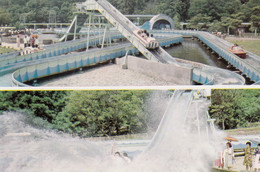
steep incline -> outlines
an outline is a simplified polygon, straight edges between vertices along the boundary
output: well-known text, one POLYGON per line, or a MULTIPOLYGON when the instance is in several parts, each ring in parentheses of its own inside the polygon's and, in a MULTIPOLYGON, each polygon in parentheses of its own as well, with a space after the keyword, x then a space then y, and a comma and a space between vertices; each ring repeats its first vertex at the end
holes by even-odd
POLYGON ((134 31, 140 29, 136 26, 127 18, 119 11, 107 1, 105 0, 100 0, 96 1, 92 0, 89 0, 84 3, 83 2, 84 10, 97 10, 112 24, 140 51, 147 59, 157 61, 164 63, 172 63, 177 64, 177 62, 164 50, 160 47, 157 49, 153 50, 149 50, 143 45, 141 41, 133 32, 134 31))

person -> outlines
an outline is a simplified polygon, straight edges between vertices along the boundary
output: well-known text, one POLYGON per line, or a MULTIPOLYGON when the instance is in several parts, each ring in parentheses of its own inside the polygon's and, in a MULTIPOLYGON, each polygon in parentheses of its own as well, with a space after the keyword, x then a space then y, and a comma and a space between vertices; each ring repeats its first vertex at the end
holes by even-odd
POLYGON ((111 146, 111 155, 115 157, 116 158, 120 157, 121 158, 122 157, 120 153, 121 152, 116 151, 114 154, 114 142, 111 146))
POLYGON ((258 148, 256 148, 255 152, 254 167, 254 171, 257 172, 257 171, 260 172, 260 143, 258 143, 258 148))
POLYGON ((217 153, 217 156, 215 162, 215 166, 219 168, 222 168, 223 170, 223 151, 221 151, 217 153))
POLYGON ((31 40, 32 48, 35 48, 35 38, 33 36, 31 40))
POLYGON ((144 30, 144 34, 145 33, 148 38, 149 36, 149 32, 148 34, 147 30, 144 30))
POLYGON ((114 154, 114 144, 112 144, 111 147, 111 154, 113 158, 117 163, 121 164, 125 164, 126 162, 129 163, 131 162, 131 159, 129 158, 127 153, 123 153, 122 156, 119 151, 116 151, 114 154))
POLYGON ((147 39, 147 34, 145 30, 139 35, 145 40, 147 39))
POLYGON ((17 46, 20 50, 20 36, 18 34, 17 39, 17 46))
POLYGON ((251 142, 248 141, 246 144, 245 153, 244 162, 243 160, 243 165, 247 166, 246 167, 246 171, 248 172, 249 167, 251 172, 252 168, 252 164, 253 156, 253 151, 251 149, 251 142))
POLYGON ((38 48, 39 48, 39 40, 37 36, 35 39, 35 47, 38 48))
POLYGON ((234 159, 234 154, 231 143, 229 142, 226 143, 226 148, 223 153, 223 156, 224 168, 229 169, 233 168, 233 161, 235 158, 234 159))
POLYGON ((31 45, 31 40, 30 35, 26 35, 27 48, 28 47, 32 46, 31 45))
POLYGON ((28 42, 27 35, 25 35, 24 42, 24 47, 25 49, 28 45, 28 42))
POLYGON ((127 163, 131 163, 132 160, 130 158, 126 152, 124 152, 122 158, 123 156, 123 158, 127 163))
POLYGON ((236 42, 234 45, 233 44, 231 48, 233 51, 234 47, 238 47, 238 44, 236 42))

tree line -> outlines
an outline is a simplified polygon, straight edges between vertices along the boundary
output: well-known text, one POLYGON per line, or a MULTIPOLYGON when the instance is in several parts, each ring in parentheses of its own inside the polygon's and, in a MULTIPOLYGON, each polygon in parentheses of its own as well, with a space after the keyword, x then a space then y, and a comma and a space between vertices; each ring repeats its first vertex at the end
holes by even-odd
POLYGON ((216 124, 222 129, 232 129, 242 127, 247 127, 249 123, 260 122, 260 89, 230 89, 224 90, 226 89, 220 90, 212 90, 211 105, 209 109, 209 112, 212 118, 216 119, 216 124))
MULTIPOLYGON (((248 22, 252 23, 251 28, 252 32, 256 29, 260 30, 260 9, 259 0, 215 0, 108 0, 124 14, 157 14, 161 13, 173 17, 178 27, 181 27, 179 22, 189 22, 190 24, 188 27, 192 29, 196 29, 213 31, 218 30, 218 31, 227 32, 231 29, 236 29, 243 22, 248 22)), ((26 19, 26 22, 30 22, 45 23, 49 21, 49 15, 51 10, 56 11, 56 22, 68 22, 72 19, 74 8, 74 2, 82 2, 86 0, 0 0, 0 25, 13 25, 17 26, 26 19)))
MULTIPOLYGON (((148 103, 151 102, 149 97, 155 94, 153 91, 145 90, 113 90, 109 91, 102 90, 104 91, 4 91, 0 92, 0 113, 6 111, 16 111, 28 114, 32 118, 42 119, 46 126, 56 130, 85 137, 90 136, 106 136, 146 132, 156 129, 164 112, 164 106, 158 106, 160 102, 148 103)), ((167 93, 158 94, 157 98, 162 102, 162 100, 168 100, 169 96, 167 93)))
MULTIPOLYGON (((147 132, 156 130, 162 116, 163 115, 172 92, 162 91, 140 90, 101 90, 97 91, 0 91, 0 113, 6 111, 16 111, 23 112, 29 115, 33 118, 39 118, 43 120, 45 125, 53 129, 84 137, 95 136, 107 136, 125 134, 130 134, 147 132)), ((231 129, 241 127, 246 127, 249 123, 260 122, 260 89, 250 89, 242 90, 231 89, 227 90, 212 90, 211 105, 209 109, 210 116, 216 120, 216 124, 223 129, 231 129)))

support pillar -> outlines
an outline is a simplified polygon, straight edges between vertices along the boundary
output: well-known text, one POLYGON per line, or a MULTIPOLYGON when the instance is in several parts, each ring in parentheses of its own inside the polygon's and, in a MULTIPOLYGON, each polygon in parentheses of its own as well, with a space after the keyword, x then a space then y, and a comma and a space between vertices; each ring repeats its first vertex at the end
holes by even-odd
POLYGON ((122 65, 122 69, 128 69, 128 54, 130 50, 127 50, 125 56, 124 64, 122 65))
POLYGON ((75 24, 74 31, 74 36, 73 40, 77 39, 76 38, 77 25, 77 17, 79 16, 76 16, 75 24))
POLYGON ((86 51, 88 51, 89 47, 90 31, 91 23, 91 15, 89 15, 89 23, 88 28, 89 26, 88 31, 87 40, 87 44, 86 51))
POLYGON ((103 36, 102 44, 101 48, 105 47, 104 46, 105 39, 106 35, 107 26, 106 24, 103 36))

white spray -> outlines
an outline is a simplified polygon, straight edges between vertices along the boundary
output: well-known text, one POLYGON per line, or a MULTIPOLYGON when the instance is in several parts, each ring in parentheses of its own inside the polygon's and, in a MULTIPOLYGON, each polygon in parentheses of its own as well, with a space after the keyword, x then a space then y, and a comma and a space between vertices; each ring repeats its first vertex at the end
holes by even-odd
POLYGON ((140 172, 174 171, 183 172, 208 172, 213 163, 217 151, 220 148, 218 144, 220 139, 216 132, 211 132, 207 125, 205 114, 208 104, 207 99, 194 100, 192 92, 176 91, 168 105, 167 109, 158 129, 150 144, 143 153, 135 157, 131 164, 123 163, 118 163, 114 161, 110 154, 110 149, 111 143, 105 142, 91 142, 84 139, 77 138, 64 134, 58 134, 54 132, 33 127, 27 121, 26 115, 18 113, 7 112, 0 116, 0 171, 13 172, 17 171, 22 172, 38 171, 41 172, 54 171, 71 172, 75 171, 98 172, 115 172, 119 171, 140 172))

